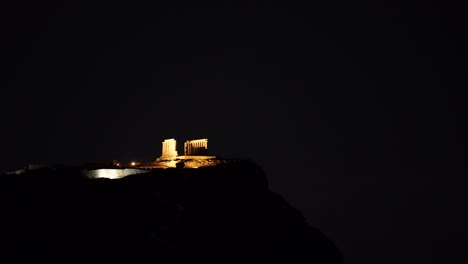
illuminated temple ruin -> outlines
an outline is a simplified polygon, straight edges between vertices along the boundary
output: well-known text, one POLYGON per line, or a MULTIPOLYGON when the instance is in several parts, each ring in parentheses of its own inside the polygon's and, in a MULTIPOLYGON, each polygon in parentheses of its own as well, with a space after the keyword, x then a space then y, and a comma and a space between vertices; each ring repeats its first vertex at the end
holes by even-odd
POLYGON ((217 157, 213 156, 208 156, 208 139, 204 138, 205 139, 199 139, 189 140, 185 141, 184 146, 184 155, 179 156, 177 150, 177 141, 173 138, 169 139, 165 139, 162 143, 162 155, 155 161, 172 160, 203 159, 213 159, 217 157))
POLYGON ((208 139, 198 139, 196 140, 189 140, 185 142, 184 147, 184 156, 206 156, 207 154, 208 143, 208 139))
POLYGON ((176 140, 174 139, 167 139, 162 142, 162 154, 161 158, 165 159, 169 159, 177 157, 176 140))
POLYGON ((89 169, 84 171, 85 175, 90 178, 98 178, 119 179, 134 174, 147 173, 154 169, 180 168, 183 169, 195 169, 205 167, 216 166, 220 164, 235 162, 235 159, 222 159, 215 156, 208 156, 208 138, 200 139, 188 140, 184 142, 184 155, 179 156, 177 149, 177 141, 173 138, 162 140, 162 149, 161 156, 152 161, 146 162, 133 161, 131 162, 120 162, 115 159, 112 163, 112 167, 108 168, 102 167, 104 168, 89 169))

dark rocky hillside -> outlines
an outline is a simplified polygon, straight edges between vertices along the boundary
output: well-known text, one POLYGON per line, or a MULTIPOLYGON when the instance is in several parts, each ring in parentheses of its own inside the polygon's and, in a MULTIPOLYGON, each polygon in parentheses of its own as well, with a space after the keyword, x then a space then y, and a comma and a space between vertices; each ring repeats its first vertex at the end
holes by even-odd
POLYGON ((163 169, 144 174, 131 175, 118 180, 85 178, 80 172, 80 168, 41 169, 20 174, 1 175, 0 181, 1 205, 1 263, 223 263, 342 263, 342 256, 333 243, 318 230, 308 224, 300 212, 291 206, 279 195, 269 190, 266 177, 261 168, 248 161, 196 169, 163 169))

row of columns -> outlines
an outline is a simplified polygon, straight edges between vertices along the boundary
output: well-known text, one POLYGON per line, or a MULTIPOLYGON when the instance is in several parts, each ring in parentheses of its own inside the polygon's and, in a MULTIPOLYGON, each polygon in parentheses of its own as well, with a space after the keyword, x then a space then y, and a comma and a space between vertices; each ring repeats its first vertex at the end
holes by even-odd
POLYGON ((190 156, 191 155, 207 155, 208 141, 207 139, 198 139, 200 140, 196 140, 186 141, 184 145, 184 155, 190 156))
POLYGON ((173 157, 177 156, 176 144, 176 140, 174 139, 167 139, 162 142, 162 157, 173 157))
MULTIPOLYGON (((184 147, 184 155, 189 156, 193 155, 191 156, 197 155, 202 156, 207 155, 208 141, 207 139, 199 139, 195 140, 190 140, 185 142, 184 147)), ((162 156, 160 157, 177 157, 178 153, 177 155, 176 140, 174 139, 167 139, 162 142, 162 156)))

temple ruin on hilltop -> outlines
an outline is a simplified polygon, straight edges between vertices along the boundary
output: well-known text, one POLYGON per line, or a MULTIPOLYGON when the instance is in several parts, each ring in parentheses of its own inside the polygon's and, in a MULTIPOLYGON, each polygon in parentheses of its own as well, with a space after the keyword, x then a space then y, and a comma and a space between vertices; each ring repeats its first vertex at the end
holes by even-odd
POLYGON ((177 141, 173 138, 169 139, 165 139, 162 143, 162 154, 156 161, 168 160, 183 159, 213 159, 217 156, 208 156, 208 139, 203 139, 187 140, 184 144, 184 155, 179 156, 177 150, 177 141))
POLYGON ((94 168, 85 170, 84 173, 88 178, 100 178, 119 179, 134 174, 138 174, 150 172, 153 169, 181 168, 186 169, 195 169, 205 167, 216 166, 222 164, 236 162, 234 159, 224 159, 214 156, 208 156, 208 139, 203 139, 187 140, 184 144, 184 155, 179 156, 177 149, 177 141, 173 138, 165 139, 162 143, 162 155, 153 161, 147 162, 131 161, 133 162, 120 162, 116 160, 112 160, 112 167, 109 168, 103 167, 94 168))

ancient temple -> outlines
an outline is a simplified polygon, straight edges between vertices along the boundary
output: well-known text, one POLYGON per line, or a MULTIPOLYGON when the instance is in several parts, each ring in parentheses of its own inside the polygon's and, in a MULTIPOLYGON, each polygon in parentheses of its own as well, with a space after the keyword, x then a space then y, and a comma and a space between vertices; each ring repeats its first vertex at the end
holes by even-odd
POLYGON ((189 140, 184 143, 184 155, 187 156, 206 156, 207 154, 208 143, 208 139, 197 139, 195 140, 189 140))
POLYGON ((204 160, 206 161, 209 160, 216 159, 216 156, 208 156, 208 139, 204 138, 204 139, 187 140, 184 144, 184 155, 178 155, 177 148, 176 140, 173 138, 169 139, 165 139, 162 143, 162 155, 154 161, 160 165, 162 164, 167 167, 175 167, 177 163, 183 160, 186 167, 198 167, 207 165, 199 163, 204 160))
POLYGON ((162 142, 162 154, 161 158, 168 159, 177 157, 178 153, 177 155, 176 140, 174 139, 167 139, 162 142))

